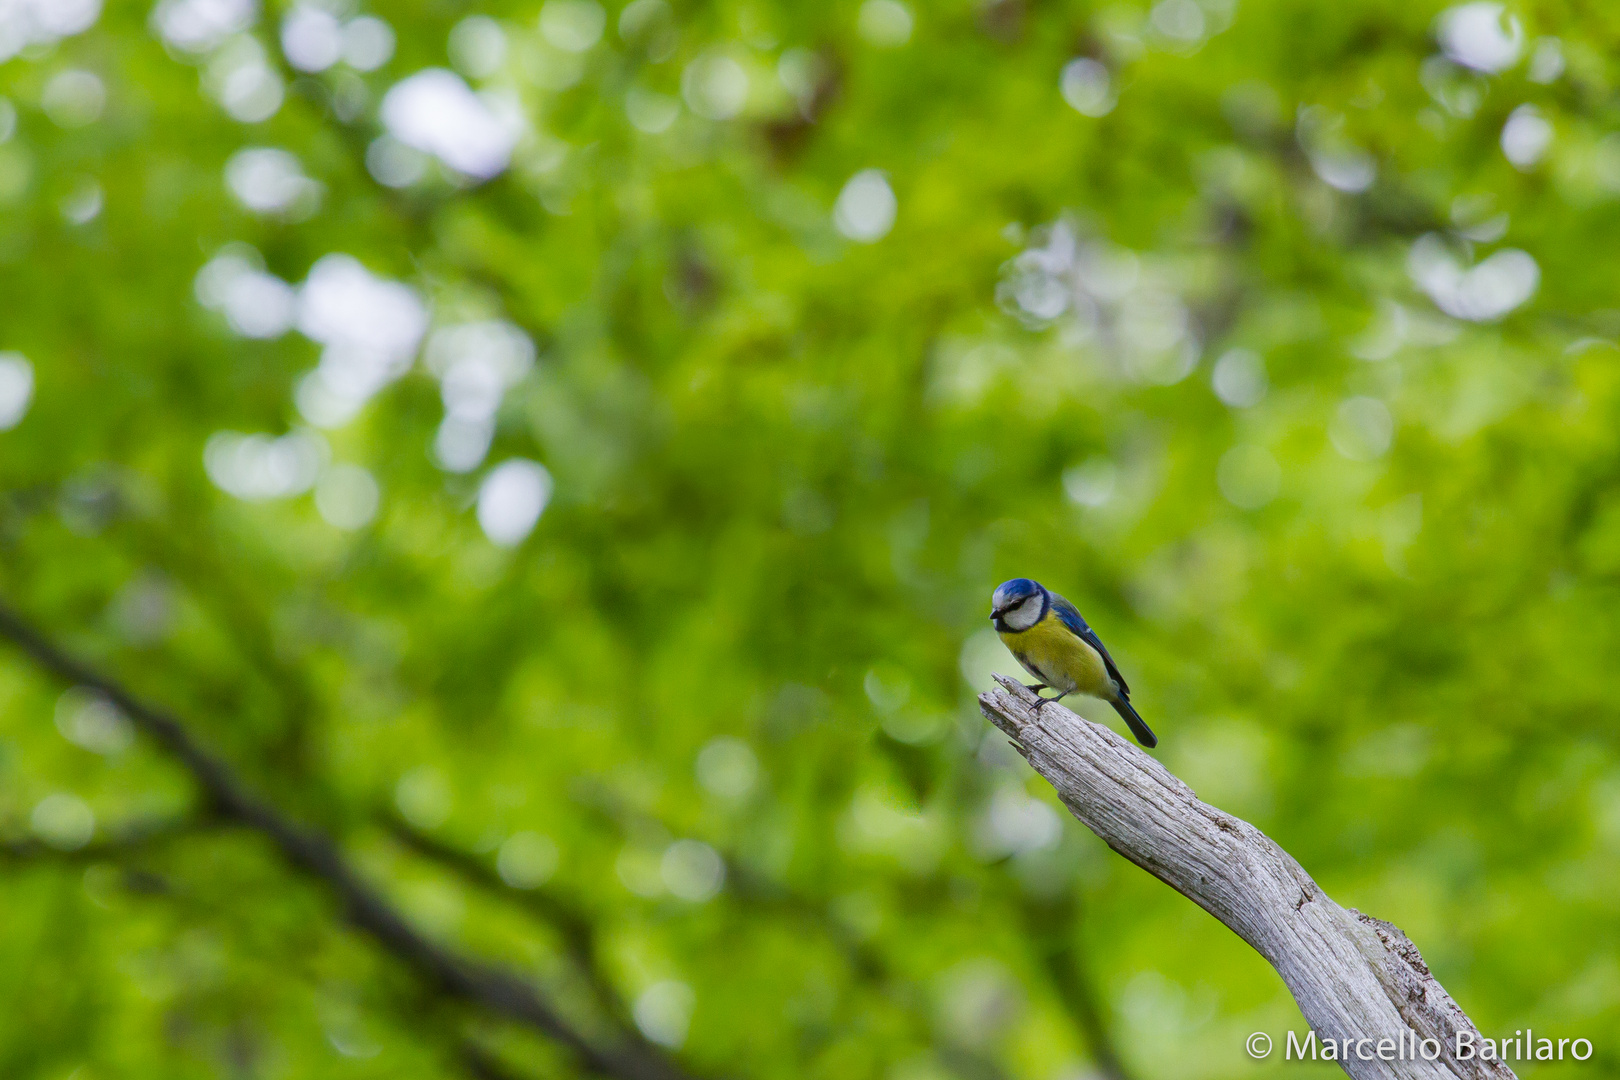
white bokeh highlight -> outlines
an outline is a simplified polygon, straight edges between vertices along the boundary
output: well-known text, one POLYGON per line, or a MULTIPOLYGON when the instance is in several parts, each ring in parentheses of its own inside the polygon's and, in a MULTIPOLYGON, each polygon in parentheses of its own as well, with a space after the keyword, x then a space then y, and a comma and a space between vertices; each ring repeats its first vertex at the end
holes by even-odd
POLYGON ((1112 79, 1108 68, 1100 61, 1087 57, 1081 57, 1070 61, 1062 70, 1060 77, 1060 92, 1065 101, 1078 112, 1089 117, 1101 117, 1112 111, 1117 102, 1112 87, 1112 79))
POLYGON ((71 743, 89 751, 107 756, 119 754, 133 743, 135 734, 132 724, 112 702, 100 694, 82 687, 72 687, 60 694, 54 712, 54 720, 59 733, 71 743))
POLYGON ((375 518, 380 502, 380 489, 372 474, 362 466, 348 463, 331 465, 321 475, 315 486, 314 500, 318 513, 329 524, 341 530, 350 531, 362 528, 375 518))
MULTIPOLYGON (((1122 374, 1140 383, 1170 385, 1187 377, 1196 368, 1202 349, 1193 315, 1177 289, 1177 275, 1171 267, 1154 266, 1137 253, 1099 238, 1082 238, 1071 220, 1061 220, 1033 231, 1027 248, 1005 265, 995 296, 1003 310, 1031 328, 1047 326, 1066 315, 1065 336, 1072 345, 1095 343, 1116 359, 1122 374)), ((988 384, 988 372, 965 364, 950 376, 958 396, 974 396, 988 384)))
POLYGON ((204 448, 204 466, 209 479, 221 490, 243 501, 264 501, 286 498, 304 493, 314 485, 329 456, 329 447, 319 436, 307 431, 294 431, 278 438, 267 435, 221 431, 210 437, 204 448))
POLYGON ((547 0, 540 11, 539 26, 543 38, 554 47, 568 53, 582 53, 592 49, 601 38, 606 25, 606 13, 602 6, 594 0, 547 0))
POLYGON ((49 47, 62 39, 82 33, 92 27, 99 18, 102 8, 101 0, 0 0, 0 63, 30 47, 49 47))
POLYGON ((1194 44, 1202 40, 1206 33, 1207 21, 1204 10, 1193 0, 1159 0, 1150 11, 1149 22, 1153 29, 1166 38, 1184 45, 1194 44))
POLYGON ((753 792, 759 780, 760 768, 758 758, 748 744, 742 740, 731 736, 718 736, 705 745, 696 757, 695 774, 702 787, 713 796, 727 802, 739 802, 753 792))
POLYGON ((100 118, 107 102, 104 82, 92 72, 70 68, 57 73, 46 84, 41 95, 41 107, 56 125, 65 129, 73 129, 87 126, 100 118))
POLYGON ((229 245, 201 268, 194 281, 194 293, 204 307, 220 312, 234 332, 248 338, 271 339, 286 333, 295 324, 298 294, 290 284, 264 270, 257 252, 245 245, 229 245))
POLYGON ((380 183, 391 188, 406 188, 422 180, 427 174, 428 167, 432 159, 428 154, 412 146, 407 145, 390 135, 385 134, 369 143, 365 156, 367 171, 380 183))
MULTIPOLYGON (((323 346, 318 366, 297 383, 294 399, 304 419, 316 427, 335 428, 347 423, 377 393, 409 371, 428 325, 429 313, 424 300, 409 286, 373 274, 351 256, 332 253, 315 262, 302 286, 296 287, 264 270, 258 253, 248 245, 236 244, 226 246, 199 271, 193 284, 196 297, 204 307, 220 312, 235 333, 248 338, 275 338, 296 327, 307 337, 323 346)), ((270 193, 248 186, 246 197, 270 199, 270 193)), ((285 161, 271 170, 281 175, 285 161)))
POLYGON ((331 67, 343 57, 343 27, 337 17, 326 9, 308 4, 297 4, 287 13, 282 22, 280 36, 283 54, 291 66, 298 70, 309 73, 318 73, 331 67))
POLYGON ((625 92, 625 109, 626 115, 632 126, 643 133, 654 135, 664 133, 674 124, 680 113, 680 104, 677 99, 634 85, 625 92))
POLYGON ((58 201, 58 207, 65 221, 74 225, 84 225, 98 218, 104 206, 104 193, 98 181, 91 177, 79 177, 58 201))
POLYGON ((1094 456, 1065 470, 1062 476, 1062 483, 1066 496, 1076 505, 1093 508, 1105 506, 1113 497, 1118 486, 1119 471, 1114 462, 1105 457, 1094 456))
POLYGON ((1503 4, 1484 0, 1478 0, 1449 8, 1440 15, 1436 27, 1436 35, 1445 55, 1458 64, 1489 74, 1505 70, 1517 62, 1524 46, 1523 28, 1517 16, 1507 16, 1503 4))
POLYGON ((865 0, 860 9, 857 21, 858 32, 867 43, 878 48, 897 48, 909 43, 914 27, 914 18, 909 8, 899 0, 865 0))
POLYGON ((885 174, 879 169, 867 169, 855 174, 842 188, 834 205, 833 222, 838 231, 847 238, 862 243, 874 243, 890 233, 896 219, 898 206, 896 197, 885 174))
POLYGON ((1531 255, 1519 249, 1502 249, 1472 267, 1463 265, 1438 234, 1428 233, 1416 240, 1409 253, 1407 264, 1410 277, 1431 299, 1440 310, 1455 318, 1476 322, 1497 321, 1525 303, 1535 294, 1539 284, 1539 267, 1531 255))
POLYGON ((249 147, 237 152, 226 162, 225 173, 227 187, 238 203, 255 214, 308 216, 318 206, 324 186, 307 176, 298 157, 287 150, 265 147, 249 147))
POLYGON ((1531 53, 1527 74, 1529 81, 1540 84, 1549 84, 1557 80, 1563 73, 1566 67, 1562 44, 1557 38, 1545 37, 1537 41, 1531 53))
POLYGON ((633 1017, 637 1026, 648 1039, 667 1048, 676 1049, 683 1045, 687 1036, 695 1004, 695 995, 686 983, 676 980, 665 980, 654 983, 637 996, 633 1006, 633 1017))
POLYGON ((1554 133, 1552 125, 1534 104, 1525 104, 1516 108, 1509 116, 1500 135, 1500 144, 1505 157, 1520 171, 1529 171, 1541 161, 1552 144, 1554 133))
POLYGON ((1018 784, 1008 783, 997 789, 979 822, 974 836, 976 852, 983 858, 995 858, 1054 848, 1061 838, 1062 828, 1060 816, 1049 804, 1031 796, 1018 784))
POLYGON ((509 887, 528 890, 537 888, 551 878, 559 865, 560 852, 556 843, 548 837, 532 831, 520 831, 510 836, 498 849, 496 866, 499 876, 509 887))
POLYGON ((682 94, 688 105, 697 115, 716 121, 731 119, 740 113, 748 100, 750 83, 747 71, 738 60, 724 52, 712 51, 699 56, 686 66, 682 75, 682 94))
POLYGON ((30 826, 34 834, 46 844, 59 850, 70 851, 84 847, 93 837, 96 823, 94 813, 85 801, 72 793, 58 792, 46 796, 36 804, 30 816, 30 826))
POLYGON ((1222 402, 1233 408, 1249 408, 1259 403, 1267 392, 1269 384, 1263 359, 1251 349, 1235 347, 1228 350, 1218 358, 1212 370, 1211 381, 1213 390, 1222 402))
POLYGON ((272 64, 262 44, 251 35, 237 34, 216 49, 205 66, 203 82, 206 90, 232 118, 243 123, 261 123, 278 113, 285 97, 285 88, 281 75, 272 64))
POLYGON ((394 32, 387 22, 374 16, 362 16, 352 20, 344 26, 342 38, 342 57, 344 62, 357 71, 364 72, 374 71, 392 58, 396 43, 394 32))
MULTIPOLYGON (((152 30, 171 48, 187 53, 198 54, 209 52, 230 38, 252 27, 257 19, 258 7, 256 0, 161 0, 154 9, 151 19, 152 30)), ((48 4, 55 0, 41 0, 48 4)))
POLYGON ((1348 138, 1345 132, 1346 118, 1319 106, 1308 106, 1300 109, 1296 127, 1297 139, 1317 176, 1331 187, 1348 194, 1360 193, 1370 188, 1377 176, 1377 165, 1372 156, 1348 138))
POLYGON ((682 839, 671 843, 665 850, 660 861, 660 872, 665 888, 675 897, 693 903, 704 903, 718 894, 725 880, 725 864, 718 852, 708 844, 693 839, 682 839))
POLYGON ((483 320, 442 327, 430 336, 425 353, 426 366, 439 380, 446 414, 435 437, 434 458, 440 468, 461 474, 477 468, 485 458, 495 431, 496 416, 506 391, 525 377, 534 365, 535 345, 519 327, 502 320, 483 320))
POLYGON ((7 431, 16 427, 26 415, 33 399, 34 389, 34 378, 33 367, 23 354, 13 351, 0 352, 0 431, 7 431))
POLYGON ((525 459, 510 459, 493 468, 480 485, 476 509, 477 520, 490 541, 500 547, 512 547, 522 542, 533 530, 551 497, 553 485, 549 472, 539 463, 525 459))
POLYGON ((452 28, 448 41, 449 56, 453 65, 466 76, 477 79, 486 78, 498 72, 505 63, 508 52, 507 36, 500 23, 486 15, 472 15, 463 19, 452 28))
POLYGON ((312 268, 298 295, 297 328, 306 336, 324 346, 319 365, 300 385, 297 400, 304 417, 317 426, 336 427, 348 421, 373 395, 409 371, 428 324, 428 309, 419 295, 407 285, 372 274, 357 260, 344 254, 323 256, 312 268))
POLYGON ((478 180, 488 180, 507 169, 520 132, 512 118, 498 113, 457 75, 445 69, 430 68, 417 73, 392 86, 383 99, 380 115, 390 134, 401 143, 435 157, 459 173, 478 180))

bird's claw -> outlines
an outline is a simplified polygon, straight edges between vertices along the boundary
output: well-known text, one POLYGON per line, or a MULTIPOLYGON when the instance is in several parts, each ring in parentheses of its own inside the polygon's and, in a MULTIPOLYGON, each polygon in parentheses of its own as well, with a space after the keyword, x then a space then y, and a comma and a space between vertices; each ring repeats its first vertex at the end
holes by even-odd
POLYGON ((1036 697, 1038 703, 1035 708, 1037 715, 1041 712, 1045 705, 1054 701, 1060 700, 1061 696, 1057 698, 1048 698, 1041 695, 1040 691, 1051 688, 1048 684, 1026 684, 1025 688, 1033 693, 1036 697))

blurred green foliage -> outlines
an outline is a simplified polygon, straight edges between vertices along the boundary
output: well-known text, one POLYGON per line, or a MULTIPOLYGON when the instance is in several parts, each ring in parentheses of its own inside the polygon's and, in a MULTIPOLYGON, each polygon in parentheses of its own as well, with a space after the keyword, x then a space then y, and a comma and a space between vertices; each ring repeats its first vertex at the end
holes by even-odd
MULTIPOLYGON (((1242 1038, 1304 1025, 1273 972, 1228 931, 1083 832, 978 715, 973 695, 1010 664, 984 621, 995 583, 1028 574, 1075 600, 1118 657, 1168 764, 1209 800, 1265 828, 1340 901, 1400 924, 1488 1036, 1523 1028, 1597 1042, 1597 1059, 1520 1075, 1615 1075, 1620 1009, 1620 621, 1620 314, 1613 252, 1620 241, 1620 15, 1602 5, 1527 1, 1510 12, 1375 0, 861 3, 410 0, 363 10, 198 0, 95 4, 1 1, 0 195, 0 596, 58 639, 177 714, 279 806, 335 835, 358 866, 435 939, 525 972, 590 1033, 635 1025, 699 1077, 1229 1077, 1300 1068, 1250 1062, 1242 1038), (455 69, 483 98, 385 99, 390 87, 426 68, 455 69), (347 277, 321 330, 312 266, 337 253, 347 277)), ((447 1000, 343 921, 325 888, 284 865, 259 836, 209 820, 184 772, 106 707, 0 651, 0 1071, 15 1078, 443 1076, 500 1065, 514 1076, 572 1076, 575 1065, 547 1041, 447 1000)))

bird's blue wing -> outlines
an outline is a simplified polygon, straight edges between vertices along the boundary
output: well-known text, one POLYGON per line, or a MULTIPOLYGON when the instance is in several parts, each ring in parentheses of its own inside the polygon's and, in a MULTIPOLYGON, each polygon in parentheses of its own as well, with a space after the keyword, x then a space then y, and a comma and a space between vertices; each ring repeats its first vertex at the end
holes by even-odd
POLYGON ((1090 627, 1073 604, 1056 593, 1050 593, 1053 612, 1066 628, 1098 651, 1102 658, 1109 675, 1119 685, 1121 696, 1129 698, 1129 688, 1123 676, 1100 639, 1090 627))

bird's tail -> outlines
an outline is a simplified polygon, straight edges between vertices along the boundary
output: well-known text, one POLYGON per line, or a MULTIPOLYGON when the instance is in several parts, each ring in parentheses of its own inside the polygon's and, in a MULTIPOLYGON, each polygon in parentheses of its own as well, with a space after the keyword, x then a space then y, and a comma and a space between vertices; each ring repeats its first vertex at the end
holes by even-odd
POLYGON ((1145 747, 1152 748, 1157 744, 1156 736, 1139 715, 1129 701, 1120 696, 1110 702, 1127 723, 1138 742, 1145 747))

